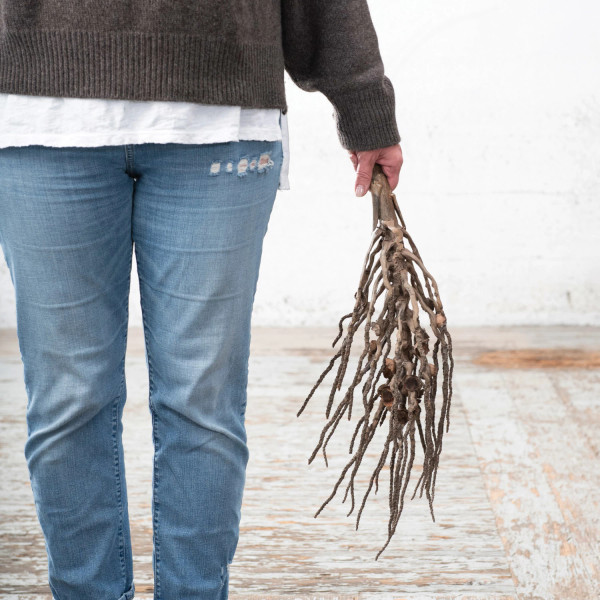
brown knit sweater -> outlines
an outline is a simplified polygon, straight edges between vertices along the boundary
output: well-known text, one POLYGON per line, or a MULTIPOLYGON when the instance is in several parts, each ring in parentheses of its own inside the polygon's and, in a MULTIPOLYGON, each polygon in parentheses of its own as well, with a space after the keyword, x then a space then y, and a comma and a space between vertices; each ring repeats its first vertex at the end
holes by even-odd
POLYGON ((180 101, 287 110, 284 82, 284 68, 301 90, 322 92, 333 106, 338 135, 343 148, 363 151, 395 144, 400 140, 396 123, 394 89, 385 73, 366 0, 0 0, 0 93, 69 97, 180 101))

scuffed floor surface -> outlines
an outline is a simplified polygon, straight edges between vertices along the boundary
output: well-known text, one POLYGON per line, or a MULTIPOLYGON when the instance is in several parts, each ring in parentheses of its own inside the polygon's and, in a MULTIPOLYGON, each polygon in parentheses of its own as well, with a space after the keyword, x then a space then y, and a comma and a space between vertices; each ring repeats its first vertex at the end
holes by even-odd
MULTIPOLYGON (((592 358, 600 349, 600 328, 453 328, 455 376, 449 433, 445 433, 434 504, 436 523, 432 521, 425 497, 409 500, 419 474, 421 456, 418 452, 403 511, 394 537, 377 562, 374 557, 387 538, 389 478, 381 477, 378 495, 371 493, 356 531, 356 515, 381 448, 387 420, 359 471, 355 509, 349 517, 350 496, 342 503, 346 483, 316 519, 312 517, 331 492, 348 458, 348 443, 361 409, 360 387, 350 423, 344 417, 327 446, 328 469, 320 452, 311 465, 307 463, 326 421, 324 413, 334 372, 330 372, 299 418, 295 415, 334 352, 331 345, 338 328, 257 328, 253 329, 246 422, 250 452, 238 548, 230 572, 230 599, 239 600, 459 599, 464 600, 554 599, 585 600, 600 598, 600 473, 598 432, 600 428, 600 370, 592 358), (551 351, 565 348, 589 352, 590 361, 568 362, 538 360, 528 351, 527 362, 477 359, 485 353, 504 350, 551 351)), ((24 455, 26 397, 15 331, 0 331, 0 593, 2 599, 50 599, 45 548, 35 511, 24 455)), ((141 332, 131 328, 126 361, 128 398, 124 414, 124 440, 137 598, 152 599, 151 460, 152 451, 150 416, 147 406, 148 384, 141 332)), ((349 367, 336 405, 353 374, 349 367)))

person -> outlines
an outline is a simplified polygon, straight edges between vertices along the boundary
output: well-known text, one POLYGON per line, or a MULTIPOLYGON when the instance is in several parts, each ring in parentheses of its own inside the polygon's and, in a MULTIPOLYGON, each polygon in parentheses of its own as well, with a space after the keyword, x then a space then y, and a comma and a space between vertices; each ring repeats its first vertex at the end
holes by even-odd
POLYGON ((303 91, 323 93, 332 104, 337 134, 356 170, 355 193, 367 195, 374 163, 380 163, 394 190, 402 163, 393 85, 385 74, 367 0, 250 0, 239 2, 173 0, 131 4, 113 0, 77 3, 60 0, 0 0, 0 242, 15 290, 17 331, 28 401, 25 452, 33 496, 48 555, 48 581, 53 597, 62 600, 129 600, 135 593, 122 438, 130 274, 134 245, 139 280, 154 447, 152 497, 154 600, 227 599, 230 567, 237 545, 248 451, 245 425, 251 317, 265 235, 277 190, 290 189, 286 171, 289 158, 284 71, 303 91))

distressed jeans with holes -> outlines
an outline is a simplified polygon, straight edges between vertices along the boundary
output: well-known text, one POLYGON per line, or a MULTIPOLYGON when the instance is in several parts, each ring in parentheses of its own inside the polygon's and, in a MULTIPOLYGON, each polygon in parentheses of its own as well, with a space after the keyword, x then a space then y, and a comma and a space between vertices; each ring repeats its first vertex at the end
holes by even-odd
POLYGON ((126 600, 134 597, 133 568, 122 438, 122 413, 126 398, 125 363, 131 266, 134 245, 140 286, 154 449, 152 501, 154 600, 225 600, 228 596, 228 569, 236 550, 248 457, 245 417, 251 318, 264 237, 275 200, 282 161, 281 141, 242 141, 211 144, 143 144, 91 147, 50 147, 38 145, 0 148, 0 241, 15 290, 17 327, 27 398, 27 439, 24 449, 37 513, 48 553, 48 581, 56 600, 126 600))

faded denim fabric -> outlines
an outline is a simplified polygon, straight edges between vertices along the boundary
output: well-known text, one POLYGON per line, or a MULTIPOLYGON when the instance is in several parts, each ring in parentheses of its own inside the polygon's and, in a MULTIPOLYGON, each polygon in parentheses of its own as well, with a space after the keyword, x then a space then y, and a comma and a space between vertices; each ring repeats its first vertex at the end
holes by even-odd
POLYGON ((155 600, 227 600, 228 570, 237 546, 246 468, 249 456, 245 426, 251 317, 264 239, 275 199, 282 162, 282 141, 243 141, 211 144, 143 144, 63 148, 38 145, 0 148, 0 241, 15 289, 18 334, 27 398, 27 440, 24 448, 37 514, 46 543, 49 585, 56 600, 129 600, 135 594, 122 439, 122 413, 126 398, 125 364, 131 267, 134 246, 140 285, 154 448, 152 517, 155 600))

